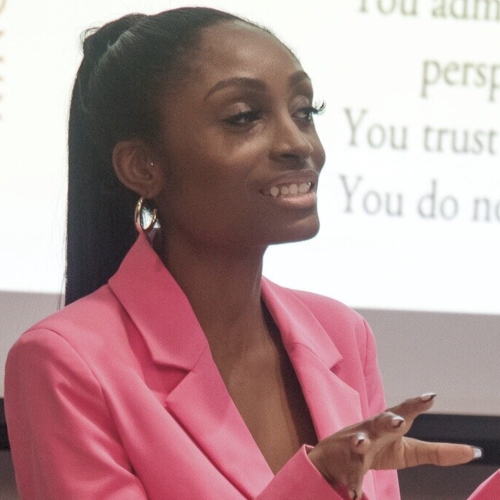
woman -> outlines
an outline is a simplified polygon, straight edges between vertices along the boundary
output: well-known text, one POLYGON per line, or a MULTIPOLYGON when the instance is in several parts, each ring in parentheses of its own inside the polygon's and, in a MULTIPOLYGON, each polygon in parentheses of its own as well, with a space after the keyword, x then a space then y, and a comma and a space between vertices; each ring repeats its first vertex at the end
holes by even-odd
POLYGON ((86 38, 71 105, 69 151, 67 307, 28 330, 11 350, 7 366, 6 409, 19 490, 24 499, 294 499, 343 498, 398 499, 395 472, 369 469, 392 469, 425 463, 449 464, 469 462, 478 452, 469 446, 429 444, 403 438, 414 418, 432 405, 432 393, 386 411, 371 331, 356 313, 330 299, 282 288, 261 278, 262 258, 268 245, 314 237, 319 227, 316 205, 317 179, 326 158, 311 117, 322 109, 314 106, 311 82, 293 54, 268 31, 228 14, 209 9, 185 8, 149 16, 132 14, 107 25, 86 38), (159 219, 160 229, 151 231, 154 221, 144 221, 144 204, 159 219))

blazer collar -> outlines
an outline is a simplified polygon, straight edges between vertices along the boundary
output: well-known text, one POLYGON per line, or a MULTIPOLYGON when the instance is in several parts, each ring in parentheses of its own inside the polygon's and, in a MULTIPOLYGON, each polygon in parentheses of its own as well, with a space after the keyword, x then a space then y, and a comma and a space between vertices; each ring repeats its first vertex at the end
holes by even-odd
POLYGON ((154 362, 191 371, 201 354, 208 346, 208 342, 186 296, 152 248, 147 236, 141 234, 126 256, 117 272, 109 281, 109 286, 117 297, 142 335, 154 362))
POLYGON ((326 367, 330 369, 343 358, 330 337, 312 313, 292 291, 277 285, 263 277, 261 286, 263 300, 280 331, 283 342, 288 353, 295 346, 301 346, 308 350, 320 360, 326 367))
MULTIPOLYGON (((121 303, 144 338, 153 360, 158 363, 191 370, 202 353, 208 346, 207 340, 186 296, 153 249, 146 235, 140 235, 135 243, 124 259, 118 271, 109 281, 110 287, 121 303)), ((313 315, 293 293, 263 278, 262 283, 262 298, 279 329, 286 349, 291 350, 293 346, 300 345, 315 355, 326 367, 331 368, 343 358, 329 336, 313 315), (311 327, 315 332, 311 336, 311 327)))
POLYGON ((361 406, 358 392, 348 385, 336 374, 342 370, 342 356, 330 335, 345 341, 345 326, 336 323, 336 318, 332 315, 331 320, 330 334, 326 332, 313 313, 302 301, 297 293, 262 279, 262 296, 281 333, 282 340, 293 365, 311 415, 318 439, 321 440, 346 427, 362 420, 361 406))
MULTIPOLYGON (((251 498, 256 497, 273 478, 273 474, 230 397, 211 355, 206 338, 187 298, 161 261, 145 236, 140 236, 108 284, 126 310, 147 344, 152 360, 156 363, 184 369, 187 375, 164 399, 164 406, 182 425, 224 475, 244 494, 251 498)), ((358 393, 342 381, 332 370, 343 358, 331 338, 305 304, 292 292, 262 279, 262 298, 279 329, 285 346, 300 383, 319 440, 361 419, 358 393)))

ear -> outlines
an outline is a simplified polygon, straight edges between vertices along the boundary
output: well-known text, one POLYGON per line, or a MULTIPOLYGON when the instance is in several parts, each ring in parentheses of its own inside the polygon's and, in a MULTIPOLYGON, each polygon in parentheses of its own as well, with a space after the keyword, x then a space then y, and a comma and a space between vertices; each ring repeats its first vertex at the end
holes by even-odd
POLYGON ((130 189, 147 199, 155 198, 163 189, 165 180, 163 171, 160 167, 154 160, 150 149, 144 141, 138 140, 121 141, 114 147, 112 157, 114 170, 120 182, 130 189))

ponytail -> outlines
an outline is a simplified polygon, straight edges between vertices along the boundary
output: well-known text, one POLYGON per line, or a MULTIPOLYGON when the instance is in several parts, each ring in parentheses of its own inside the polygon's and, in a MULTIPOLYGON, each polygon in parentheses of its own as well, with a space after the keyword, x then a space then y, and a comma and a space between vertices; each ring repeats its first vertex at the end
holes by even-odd
POLYGON ((79 298, 92 292, 106 282, 117 269, 121 261, 137 236, 133 221, 133 212, 136 195, 119 183, 113 171, 111 150, 98 140, 86 96, 93 70, 109 48, 130 25, 137 20, 137 16, 129 16, 103 28, 85 39, 84 46, 84 58, 78 71, 72 94, 69 123, 68 150, 69 169, 68 176, 66 283, 65 303, 68 304, 79 298))

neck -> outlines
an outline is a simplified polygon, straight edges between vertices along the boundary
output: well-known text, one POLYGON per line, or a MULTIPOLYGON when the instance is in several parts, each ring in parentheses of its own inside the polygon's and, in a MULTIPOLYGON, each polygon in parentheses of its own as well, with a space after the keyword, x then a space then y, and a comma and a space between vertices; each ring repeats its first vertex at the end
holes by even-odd
POLYGON ((261 288, 262 264, 265 247, 247 248, 242 251, 224 248, 211 248, 183 241, 173 241, 172 237, 164 235, 161 241, 162 245, 158 252, 162 260, 189 300, 212 349, 227 349, 235 354, 263 338, 267 333, 261 300, 261 288))

